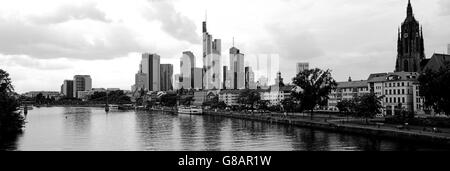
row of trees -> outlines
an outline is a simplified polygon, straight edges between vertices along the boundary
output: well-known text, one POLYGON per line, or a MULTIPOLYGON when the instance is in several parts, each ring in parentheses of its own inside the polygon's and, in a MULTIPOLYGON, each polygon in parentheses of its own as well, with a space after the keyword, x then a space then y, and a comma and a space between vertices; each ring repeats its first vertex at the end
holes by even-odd
POLYGON ((11 83, 11 81, 7 72, 1 69, 0 70, 0 137, 11 134, 20 133, 25 123, 24 119, 18 111, 19 109, 19 104, 17 100, 13 95, 14 93, 14 89, 11 83))
POLYGON ((91 95, 88 98, 89 101, 94 102, 105 103, 107 99, 109 103, 120 104, 127 104, 131 103, 131 98, 124 93, 123 91, 119 90, 115 91, 109 91, 107 95, 107 92, 95 92, 91 95))
POLYGON ((381 112, 382 107, 381 101, 382 97, 378 97, 374 94, 373 93, 369 94, 366 94, 362 96, 355 98, 351 100, 343 100, 340 102, 338 102, 337 107, 342 113, 347 114, 347 116, 352 115, 366 118, 366 123, 368 123, 368 118, 372 118, 373 117, 377 114, 381 112))

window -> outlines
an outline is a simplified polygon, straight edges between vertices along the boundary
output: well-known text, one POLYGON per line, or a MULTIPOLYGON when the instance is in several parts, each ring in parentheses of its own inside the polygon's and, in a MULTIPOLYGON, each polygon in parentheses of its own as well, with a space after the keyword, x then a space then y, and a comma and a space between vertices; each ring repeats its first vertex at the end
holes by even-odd
POLYGON ((405 94, 405 89, 402 89, 402 94, 405 94))
POLYGON ((402 86, 405 86, 404 82, 402 82, 402 86))
POLYGON ((396 99, 395 97, 393 102, 396 103, 396 99))
POLYGON ((389 94, 392 94, 392 90, 389 90, 389 94))
POLYGON ((389 83, 389 87, 391 87, 391 83, 389 83))
POLYGON ((405 98, 403 97, 402 99, 402 103, 405 103, 405 98))
POLYGON ((385 90, 385 94, 387 95, 388 94, 388 90, 385 90))
POLYGON ((397 94, 400 94, 400 89, 398 89, 397 92, 397 94))
POLYGON ((398 103, 402 102, 400 101, 401 99, 399 96, 398 99, 398 103))
POLYGON ((397 86, 400 87, 400 83, 397 83, 397 86))
POLYGON ((388 103, 392 103, 392 98, 390 96, 389 100, 390 102, 388 103))

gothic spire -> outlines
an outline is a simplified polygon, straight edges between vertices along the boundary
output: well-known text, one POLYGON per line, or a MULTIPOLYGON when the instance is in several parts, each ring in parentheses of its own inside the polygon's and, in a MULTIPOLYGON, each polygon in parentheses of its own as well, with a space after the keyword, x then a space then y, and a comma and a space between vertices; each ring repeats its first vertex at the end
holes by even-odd
POLYGON ((407 15, 407 17, 413 17, 413 11, 412 6, 410 2, 410 0, 408 0, 407 15))

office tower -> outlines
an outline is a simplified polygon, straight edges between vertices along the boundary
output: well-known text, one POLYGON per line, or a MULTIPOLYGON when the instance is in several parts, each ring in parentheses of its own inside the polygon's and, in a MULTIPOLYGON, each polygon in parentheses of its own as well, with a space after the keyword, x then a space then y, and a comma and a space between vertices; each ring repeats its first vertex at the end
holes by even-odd
POLYGON ((181 88, 180 79, 180 74, 175 74, 174 77, 174 90, 177 90, 181 88))
POLYGON ((223 72, 222 70, 223 74, 223 78, 222 76, 223 82, 222 89, 227 89, 227 84, 226 86, 227 80, 228 67, 227 66, 223 66, 223 72))
POLYGON ((306 63, 297 63, 296 69, 298 71, 296 72, 297 74, 306 70, 309 70, 309 63, 305 62, 306 63))
POLYGON ((424 40, 422 28, 419 23, 414 16, 412 7, 410 2, 408 2, 407 12, 407 16, 398 31, 397 53, 398 53, 396 62, 396 66, 395 71, 398 72, 404 71, 407 72, 419 72, 421 69, 421 62, 425 59, 424 46, 424 40))
POLYGON ((160 91, 160 56, 156 54, 143 53, 142 58, 142 63, 141 61, 142 68, 142 72, 147 75, 147 85, 146 89, 150 91, 160 91))
POLYGON ((253 72, 251 67, 245 67, 245 89, 256 89, 255 79, 254 76, 254 72, 253 72))
POLYGON ((64 80, 62 87, 62 92, 61 92, 65 97, 72 98, 74 97, 74 92, 73 88, 75 87, 73 85, 74 81, 72 80, 64 80))
POLYGON ((171 64, 161 64, 160 69, 161 69, 160 71, 161 77, 160 75, 161 80, 160 84, 161 91, 166 91, 173 90, 172 80, 173 72, 173 65, 171 64))
POLYGON ((204 21, 203 24, 203 80, 203 89, 209 90, 210 89, 220 89, 222 85, 221 84, 221 74, 220 74, 222 69, 221 66, 221 39, 216 39, 215 38, 213 42, 212 36, 207 31, 206 25, 206 21, 204 21))
POLYGON ((79 92, 87 91, 92 89, 92 80, 90 76, 88 75, 75 75, 73 81, 73 95, 75 98, 79 98, 79 92))
POLYGON ((145 90, 147 90, 148 85, 147 76, 148 78, 147 74, 143 73, 142 66, 142 64, 140 64, 138 73, 135 74, 135 83, 132 88, 132 91, 145 90))
POLYGON ((198 90, 202 89, 203 83, 203 69, 201 68, 194 68, 193 71, 193 79, 194 77, 193 85, 194 83, 193 88, 197 90, 198 90))
POLYGON ((245 77, 244 58, 244 54, 240 53, 240 50, 234 47, 230 48, 230 70, 232 73, 231 78, 232 76, 231 83, 232 89, 244 89, 245 87, 245 77))
POLYGON ((185 52, 184 51, 180 61, 180 82, 181 86, 185 89, 190 89, 193 87, 194 81, 194 75, 193 70, 195 67, 195 57, 192 52, 188 51, 185 52))

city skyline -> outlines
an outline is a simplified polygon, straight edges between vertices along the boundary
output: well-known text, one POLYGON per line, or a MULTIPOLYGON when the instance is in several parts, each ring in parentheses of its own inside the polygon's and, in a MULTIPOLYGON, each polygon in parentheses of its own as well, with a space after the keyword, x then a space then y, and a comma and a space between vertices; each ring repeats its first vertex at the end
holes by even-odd
MULTIPOLYGON (((135 3, 102 1, 60 2, 50 5, 51 1, 45 1, 35 6, 21 7, 20 2, 12 2, 0 7, 0 38, 17 37, 16 41, 3 42, 0 51, 1 68, 10 71, 16 90, 21 93, 36 90, 60 90, 61 81, 80 74, 91 75, 94 80, 92 87, 118 87, 126 90, 134 83, 134 79, 141 54, 146 52, 160 54, 161 62, 174 65, 174 74, 179 73, 179 59, 182 51, 192 51, 196 57, 196 66, 202 66, 201 23, 205 18, 203 9, 208 10, 208 29, 214 37, 222 40, 222 64, 229 65, 227 50, 232 47, 232 37, 236 38, 236 46, 247 56, 254 54, 280 54, 281 72, 286 82, 290 82, 296 70, 296 63, 305 61, 310 63, 310 68, 316 67, 333 70, 333 76, 339 81, 346 80, 350 75, 354 80, 367 79, 368 74, 395 70, 397 29, 405 18, 407 1, 360 2, 350 0, 342 2, 319 1, 285 2, 271 1, 263 5, 250 1, 243 2, 241 9, 253 5, 263 12, 239 10, 236 14, 228 15, 226 11, 218 8, 223 2, 216 4, 209 2, 188 4, 184 1, 139 1, 135 3), (251 20, 250 13, 266 15, 268 19, 251 20), (151 34, 162 33, 163 36, 156 37, 165 41, 153 40, 151 34), (83 29, 80 24, 92 26, 92 30, 83 29), (59 38, 54 38, 49 32, 59 29, 55 34, 59 38), (123 7, 126 12, 116 12, 118 7, 123 7), (27 34, 19 36, 15 29, 27 34), (47 6, 40 13, 37 8, 47 6), (262 14, 267 7, 274 8, 262 14), (145 12, 145 8, 151 8, 150 12, 145 12), (298 10, 300 14, 289 14, 298 10), (168 15, 174 18, 167 20, 168 15), (184 25, 181 29, 177 29, 180 25, 184 25), (131 9, 140 9, 135 12, 131 9), (145 22, 139 23, 143 18, 145 22), (337 15, 331 15, 334 11, 337 15)), ((450 19, 450 3, 442 0, 427 1, 423 0, 412 0, 414 13, 423 26, 425 43, 425 57, 430 58, 433 53, 446 53, 446 47, 449 42, 450 32, 444 29, 450 24, 444 20, 450 19)))

